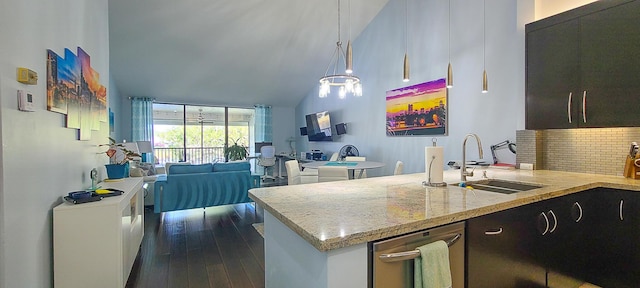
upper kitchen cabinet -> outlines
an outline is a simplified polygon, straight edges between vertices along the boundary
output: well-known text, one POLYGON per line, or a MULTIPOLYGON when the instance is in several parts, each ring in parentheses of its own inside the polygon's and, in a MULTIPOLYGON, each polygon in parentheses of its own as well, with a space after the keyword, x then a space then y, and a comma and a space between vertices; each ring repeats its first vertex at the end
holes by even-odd
POLYGON ((640 1, 614 0, 610 1, 599 1, 526 25, 526 129, 547 129, 589 127, 619 127, 640 126, 637 109, 640 105, 640 81, 638 81, 640 73, 640 1))

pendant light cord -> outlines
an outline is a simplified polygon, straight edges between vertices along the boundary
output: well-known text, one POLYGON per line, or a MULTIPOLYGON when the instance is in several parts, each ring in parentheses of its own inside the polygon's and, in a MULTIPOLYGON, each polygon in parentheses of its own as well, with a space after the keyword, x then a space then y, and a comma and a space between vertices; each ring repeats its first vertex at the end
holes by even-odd
POLYGON ((450 42, 451 38, 451 0, 449 0, 448 4, 449 8, 448 15, 448 20, 449 24, 448 31, 448 37, 449 45, 448 49, 449 63, 451 62, 451 40, 450 42))
POLYGON ((348 34, 349 42, 351 39, 351 0, 349 0, 348 3, 348 15, 349 27, 348 34))
POLYGON ((405 0, 405 54, 409 53, 408 52, 408 0, 405 0))
POLYGON ((486 2, 487 1, 483 0, 483 69, 486 70, 486 2))
POLYGON ((337 8, 338 16, 338 43, 341 44, 340 29, 340 21, 341 23, 340 14, 340 0, 337 0, 338 10, 337 8))

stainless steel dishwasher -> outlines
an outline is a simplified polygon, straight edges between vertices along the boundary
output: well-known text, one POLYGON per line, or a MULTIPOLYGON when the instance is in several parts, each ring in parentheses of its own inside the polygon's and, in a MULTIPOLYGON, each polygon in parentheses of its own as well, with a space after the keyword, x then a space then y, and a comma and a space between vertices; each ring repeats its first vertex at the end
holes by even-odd
POLYGON ((464 288, 464 280, 465 234, 464 236, 465 225, 464 221, 456 223, 430 229, 380 241, 370 243, 369 247, 370 251, 369 272, 369 287, 378 288, 410 288, 414 287, 413 281, 414 269, 414 263, 413 259, 419 257, 421 253, 415 248, 429 243, 441 240, 447 242, 449 249, 450 268, 452 277, 452 288, 464 288))

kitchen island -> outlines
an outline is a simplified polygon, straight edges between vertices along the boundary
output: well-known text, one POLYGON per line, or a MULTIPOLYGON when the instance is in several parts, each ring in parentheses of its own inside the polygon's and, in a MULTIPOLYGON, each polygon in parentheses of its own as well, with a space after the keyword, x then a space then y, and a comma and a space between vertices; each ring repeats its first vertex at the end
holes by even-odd
MULTIPOLYGON (((255 189, 250 190, 250 197, 265 209, 265 271, 267 287, 367 287, 368 259, 367 243, 378 240, 452 223, 598 187, 640 191, 640 182, 622 177, 540 170, 535 171, 487 169, 488 178, 536 184, 543 186, 537 189, 510 194, 503 194, 462 188, 452 185, 440 188, 422 187, 425 177, 423 173, 313 184, 255 189)), ((445 171, 445 181, 449 183, 459 182, 459 170, 445 171)), ((468 177, 468 181, 482 180, 482 173, 476 173, 476 177, 468 177)))

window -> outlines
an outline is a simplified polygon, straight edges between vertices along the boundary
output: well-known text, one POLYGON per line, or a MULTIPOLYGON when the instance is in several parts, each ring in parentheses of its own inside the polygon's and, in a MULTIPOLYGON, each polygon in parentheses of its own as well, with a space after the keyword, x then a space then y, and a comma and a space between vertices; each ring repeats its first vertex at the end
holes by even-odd
POLYGON ((253 143, 254 109, 220 107, 200 106, 176 104, 164 104, 154 103, 154 150, 159 163, 163 164, 169 162, 180 162, 184 161, 197 164, 225 161, 224 150, 225 145, 231 145, 235 142, 250 149, 250 143, 253 143))

